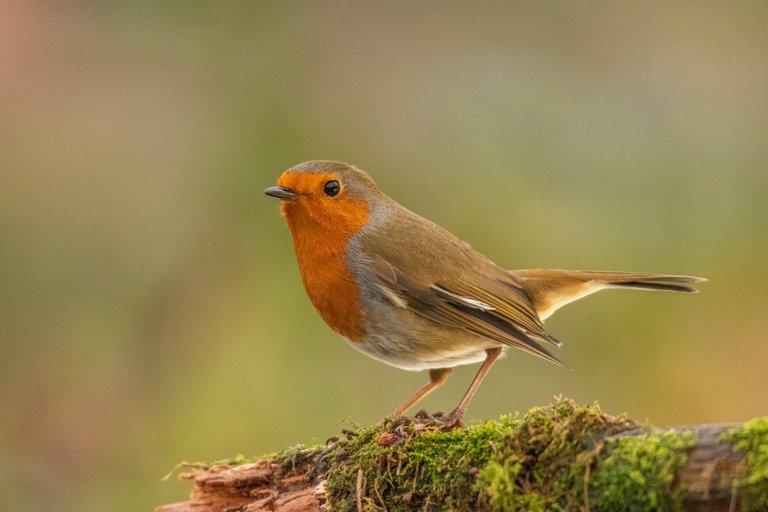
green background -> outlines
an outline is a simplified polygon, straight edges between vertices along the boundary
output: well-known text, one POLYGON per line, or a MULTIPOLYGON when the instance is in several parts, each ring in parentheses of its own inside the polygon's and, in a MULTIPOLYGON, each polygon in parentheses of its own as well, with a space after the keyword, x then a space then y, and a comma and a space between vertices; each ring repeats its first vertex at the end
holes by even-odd
MULTIPOLYGON (((426 375, 389 368, 350 349, 317 317, 302 289, 287 229, 278 215, 278 202, 262 195, 284 169, 307 159, 347 160, 370 172, 387 194, 465 239, 504 266, 669 272, 709 277, 698 296, 609 291, 566 307, 547 326, 566 345, 557 354, 573 368, 567 371, 520 353, 512 353, 494 368, 468 411, 468 420, 490 417, 540 404, 559 393, 660 425, 737 421, 768 413, 768 7, 765 2, 718 3, 410 2, 46 2, 10 0, 0 17, 0 508, 10 510, 144 510, 186 497, 190 484, 159 480, 179 461, 267 453, 302 441, 323 441, 348 425, 375 423, 426 381, 426 375)), ((423 406, 450 411, 477 369, 463 366, 423 406)))

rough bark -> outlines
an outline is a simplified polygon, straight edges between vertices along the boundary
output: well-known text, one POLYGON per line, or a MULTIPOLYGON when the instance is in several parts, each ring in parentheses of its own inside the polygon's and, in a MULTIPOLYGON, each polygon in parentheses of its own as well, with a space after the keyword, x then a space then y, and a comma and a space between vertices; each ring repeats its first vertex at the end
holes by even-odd
POLYGON ((257 512, 264 511, 289 512, 320 511, 324 501, 324 494, 322 490, 323 479, 318 481, 299 475, 282 478, 278 477, 279 465, 269 459, 254 463, 250 463, 233 466, 227 465, 218 465, 191 473, 182 473, 179 478, 193 481, 194 485, 190 500, 158 507, 155 512, 223 512, 228 511, 257 512))

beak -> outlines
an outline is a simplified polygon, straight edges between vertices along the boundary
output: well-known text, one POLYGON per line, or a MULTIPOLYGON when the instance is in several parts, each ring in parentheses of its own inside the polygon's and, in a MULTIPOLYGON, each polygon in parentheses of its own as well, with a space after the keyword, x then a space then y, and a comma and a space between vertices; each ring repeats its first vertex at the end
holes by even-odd
POLYGON ((268 188, 263 191, 267 195, 278 198, 282 200, 291 200, 296 199, 297 195, 291 189, 287 187, 278 186, 274 186, 268 188))

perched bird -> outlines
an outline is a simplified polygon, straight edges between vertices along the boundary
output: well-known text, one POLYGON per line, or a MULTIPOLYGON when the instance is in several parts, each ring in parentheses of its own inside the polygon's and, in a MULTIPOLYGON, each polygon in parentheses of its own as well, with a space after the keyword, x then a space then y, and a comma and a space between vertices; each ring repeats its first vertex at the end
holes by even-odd
POLYGON ((663 274, 536 269, 506 270, 446 230, 402 206, 380 191, 369 175, 352 165, 335 161, 308 161, 286 170, 276 184, 263 192, 281 200, 281 213, 290 228, 301 277, 310 300, 324 321, 353 347, 379 361, 406 370, 429 370, 429 381, 392 413, 397 417, 447 380, 454 366, 483 362, 471 385, 448 419, 458 423, 490 367, 506 348, 513 347, 563 366, 546 346, 560 347, 560 342, 544 330, 543 321, 559 307, 597 291, 609 288, 628 288, 693 292, 697 289, 683 283, 703 282, 703 278, 663 274))

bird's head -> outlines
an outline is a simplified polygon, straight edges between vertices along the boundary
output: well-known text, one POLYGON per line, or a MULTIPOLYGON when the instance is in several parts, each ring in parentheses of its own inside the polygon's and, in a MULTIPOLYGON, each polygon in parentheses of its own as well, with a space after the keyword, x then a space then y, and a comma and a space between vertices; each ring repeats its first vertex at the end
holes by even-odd
POLYGON ((309 235, 336 236, 348 238, 361 229, 367 222, 375 202, 381 197, 381 193, 369 175, 353 166, 342 162, 318 160, 305 162, 286 170, 278 179, 277 186, 269 187, 264 191, 267 195, 281 199, 281 211, 295 238, 309 235))

